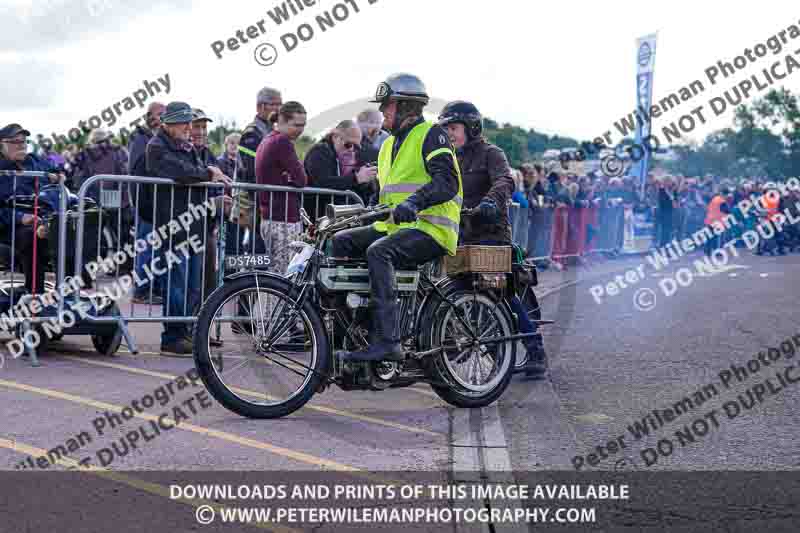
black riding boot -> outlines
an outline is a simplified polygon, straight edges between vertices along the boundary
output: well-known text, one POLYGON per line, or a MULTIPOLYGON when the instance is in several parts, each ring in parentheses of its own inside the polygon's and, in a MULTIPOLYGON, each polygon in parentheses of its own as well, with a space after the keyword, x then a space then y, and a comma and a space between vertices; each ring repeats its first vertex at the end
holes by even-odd
POLYGON ((527 378, 543 378, 548 369, 548 362, 546 353, 540 337, 535 337, 527 339, 525 343, 528 355, 528 361, 522 369, 524 371, 527 378))
POLYGON ((340 358, 345 361, 404 361, 404 356, 401 345, 394 335, 395 326, 397 322, 397 304, 393 302, 385 305, 375 304, 372 323, 375 342, 371 343, 367 349, 353 352, 341 352, 340 358))

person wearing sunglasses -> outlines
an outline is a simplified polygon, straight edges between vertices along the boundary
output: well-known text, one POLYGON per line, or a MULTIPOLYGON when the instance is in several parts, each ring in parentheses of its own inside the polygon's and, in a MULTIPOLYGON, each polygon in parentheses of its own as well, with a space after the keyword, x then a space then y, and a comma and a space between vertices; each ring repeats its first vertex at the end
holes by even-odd
MULTIPOLYGON (((370 154, 362 149, 362 131, 353 120, 343 120, 332 131, 310 149, 305 158, 304 165, 311 187, 355 191, 366 204, 369 199, 377 190, 375 183, 378 167, 368 164, 377 160, 377 153, 370 159, 370 154)), ((314 220, 328 203, 343 204, 347 202, 343 196, 331 197, 308 195, 305 201, 305 209, 314 220)))

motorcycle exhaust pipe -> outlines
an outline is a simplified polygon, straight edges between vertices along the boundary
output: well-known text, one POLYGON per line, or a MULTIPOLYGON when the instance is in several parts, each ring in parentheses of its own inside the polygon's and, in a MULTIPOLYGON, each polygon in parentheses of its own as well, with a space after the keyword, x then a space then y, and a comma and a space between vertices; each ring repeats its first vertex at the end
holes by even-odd
POLYGON ((366 208, 360 205, 340 205, 328 204, 326 207, 326 215, 329 219, 334 221, 340 219, 359 215, 363 213, 366 208))

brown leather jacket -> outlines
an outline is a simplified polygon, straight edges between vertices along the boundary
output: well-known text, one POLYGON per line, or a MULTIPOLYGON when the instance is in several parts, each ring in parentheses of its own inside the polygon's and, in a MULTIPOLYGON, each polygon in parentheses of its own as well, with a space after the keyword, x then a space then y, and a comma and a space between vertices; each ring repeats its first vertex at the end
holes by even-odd
POLYGON ((507 214, 507 208, 514 190, 514 183, 510 167, 506 156, 502 149, 489 143, 483 137, 470 141, 457 151, 458 160, 462 175, 462 182, 464 197, 463 208, 475 208, 484 198, 494 201, 502 213, 497 223, 487 223, 478 215, 461 217, 460 244, 476 244, 482 241, 492 241, 511 242, 511 228, 507 214))

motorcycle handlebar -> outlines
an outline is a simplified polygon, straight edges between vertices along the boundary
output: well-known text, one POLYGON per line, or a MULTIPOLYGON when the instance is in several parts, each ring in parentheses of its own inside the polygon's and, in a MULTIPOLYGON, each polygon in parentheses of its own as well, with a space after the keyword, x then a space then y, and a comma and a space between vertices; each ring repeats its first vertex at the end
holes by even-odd
POLYGON ((358 222, 361 223, 369 221, 374 221, 385 220, 391 216, 393 212, 393 208, 389 207, 382 207, 370 211, 357 217, 358 222))

